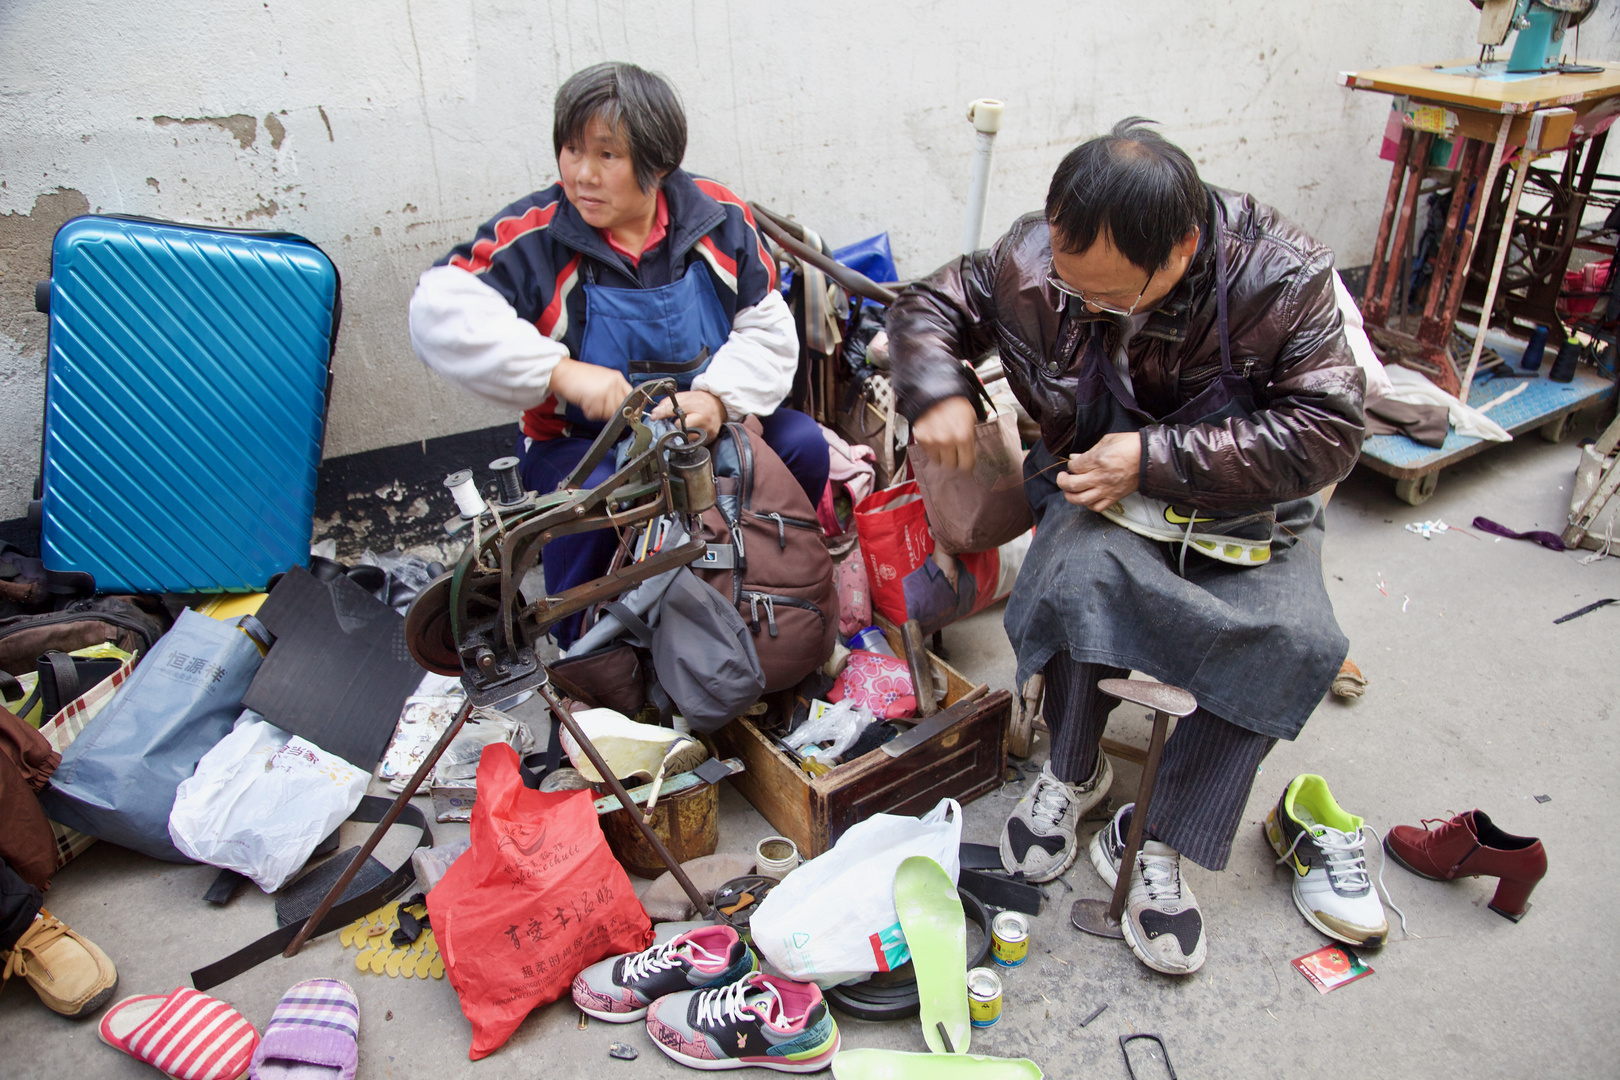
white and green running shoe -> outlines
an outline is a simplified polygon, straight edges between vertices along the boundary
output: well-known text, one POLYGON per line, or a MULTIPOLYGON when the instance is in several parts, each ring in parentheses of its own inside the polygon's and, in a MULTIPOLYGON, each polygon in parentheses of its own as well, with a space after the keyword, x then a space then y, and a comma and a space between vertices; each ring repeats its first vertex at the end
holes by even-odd
POLYGON ((1330 937, 1354 946, 1375 947, 1387 940, 1389 929, 1384 908, 1369 876, 1366 863, 1366 834, 1378 835, 1357 816, 1349 814, 1337 804, 1322 776, 1303 773, 1292 780, 1265 820, 1263 831, 1280 864, 1292 869, 1292 895, 1297 909, 1313 927, 1330 937))
POLYGON ((1271 557, 1270 547, 1276 520, 1273 510, 1258 511, 1232 516, 1222 516, 1146 497, 1139 492, 1134 492, 1102 511, 1103 516, 1129 530, 1150 539, 1176 545, 1182 549, 1183 564, 1186 549, 1194 550, 1210 558, 1243 567, 1264 565, 1271 557))

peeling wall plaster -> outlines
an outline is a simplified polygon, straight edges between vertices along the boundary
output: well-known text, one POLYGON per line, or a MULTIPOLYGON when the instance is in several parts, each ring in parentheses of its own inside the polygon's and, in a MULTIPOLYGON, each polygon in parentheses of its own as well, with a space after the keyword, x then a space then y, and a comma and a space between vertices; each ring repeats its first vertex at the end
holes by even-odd
MULTIPOLYGON (((626 0, 539 0, 526 4, 270 0, 225 11, 202 0, 86 0, 70 5, 14 0, 0 4, 0 446, 0 520, 21 515, 37 457, 44 319, 32 312, 32 282, 45 274, 53 230, 72 213, 100 211, 301 232, 322 246, 342 270, 346 302, 326 452, 335 456, 512 420, 435 379, 411 356, 403 314, 417 274, 500 206, 554 179, 548 122, 554 88, 575 69, 605 58, 631 59, 669 75, 690 112, 689 166, 813 225, 834 244, 889 229, 902 273, 924 273, 951 256, 960 232, 972 136, 963 114, 968 99, 992 95, 1008 102, 991 183, 986 239, 1041 202, 1053 166, 1071 145, 1131 113, 1153 117, 1193 155, 1210 181, 1255 192, 1334 246, 1347 266, 1367 261, 1389 168, 1376 155, 1389 99, 1335 86, 1336 71, 1470 54, 1478 13, 1461 0, 1415 6, 1396 0, 1278 5, 1260 0, 1125 5, 1089 0, 1003 6, 990 17, 968 0, 879 4, 834 0, 813 7, 696 0, 684 5, 636 5, 626 0)), ((1604 5, 1582 30, 1582 55, 1616 59, 1620 5, 1604 5)))

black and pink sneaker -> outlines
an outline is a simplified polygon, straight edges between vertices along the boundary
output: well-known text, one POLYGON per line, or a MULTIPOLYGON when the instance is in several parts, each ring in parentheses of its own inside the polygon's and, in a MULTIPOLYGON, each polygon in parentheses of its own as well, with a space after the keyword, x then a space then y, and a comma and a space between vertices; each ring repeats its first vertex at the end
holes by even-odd
POLYGON ((818 986, 757 972, 726 987, 677 993, 656 1001, 647 1012, 647 1030, 659 1048, 682 1065, 703 1070, 761 1067, 785 1072, 812 1073, 828 1067, 840 1046, 840 1033, 818 986))
POLYGON ((572 983, 572 998, 579 1009, 587 1015, 610 1022, 628 1022, 644 1018, 652 1001, 681 991, 730 985, 759 969, 757 957, 731 926, 702 926, 642 951, 602 960, 581 972, 572 983))

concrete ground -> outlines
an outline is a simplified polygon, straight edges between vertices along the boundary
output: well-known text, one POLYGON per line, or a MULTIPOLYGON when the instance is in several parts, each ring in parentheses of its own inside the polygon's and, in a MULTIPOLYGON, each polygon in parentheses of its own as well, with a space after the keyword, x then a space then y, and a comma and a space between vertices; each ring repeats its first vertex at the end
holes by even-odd
MULTIPOLYGON (((1143 969, 1122 944, 1084 936, 1067 925, 1072 899, 1107 893, 1083 856, 1034 923, 1030 962, 1006 975, 1003 1021, 973 1038, 974 1052, 1034 1058, 1050 1077, 1125 1076, 1117 1037, 1137 1030, 1162 1034, 1180 1077, 1324 1076, 1466 1078, 1615 1075, 1620 1052, 1616 866, 1601 856, 1616 811, 1616 666, 1612 657, 1620 605, 1556 627, 1553 618, 1605 596, 1620 596, 1620 558, 1582 566, 1578 556, 1459 530, 1426 541, 1402 526, 1433 517, 1464 526, 1481 514, 1518 529, 1560 529, 1578 452, 1529 437, 1445 471, 1434 499, 1417 509, 1395 501, 1389 481, 1360 470, 1338 489, 1322 559, 1338 616, 1371 687, 1358 702, 1325 701, 1297 741, 1280 745, 1263 766, 1226 872, 1186 871, 1208 924, 1209 960, 1201 972, 1179 980, 1143 969), (1322 997, 1288 963, 1326 943, 1294 910, 1287 881, 1260 836, 1260 822, 1291 776, 1307 770, 1325 775, 1340 803, 1378 829, 1480 807, 1510 832, 1543 837, 1552 867, 1518 926, 1487 910, 1495 881, 1426 882, 1392 865, 1383 878, 1409 929, 1366 957, 1376 974, 1322 997), (1083 1030, 1077 1022, 1105 1002, 1109 1009, 1083 1030)), ((361 1077, 649 1077, 681 1074, 634 1025, 578 1024, 580 1014, 566 1000, 534 1012, 500 1052, 473 1066, 466 1059, 470 1030, 447 981, 398 980, 360 972, 332 934, 292 960, 274 959, 215 990, 262 1027, 286 986, 311 976, 340 976, 356 987, 362 1006, 361 1077), (606 1049, 616 1040, 640 1049, 637 1061, 610 1060, 606 1049)), ((187 982, 187 972, 274 928, 270 900, 250 888, 223 911, 202 902, 213 869, 164 865, 103 843, 60 873, 47 905, 117 960, 121 994, 162 992, 187 982)), ((0 995, 0 1060, 7 1077, 146 1077, 155 1073, 97 1042, 94 1024, 55 1017, 21 984, 0 995)), ((997 608, 946 632, 951 662, 969 676, 1007 686, 1012 664, 997 608)), ((916 1020, 884 1025, 840 1019, 845 1047, 924 1048, 916 1020)), ((724 792, 720 850, 747 851, 769 826, 729 788, 724 792)), ((994 843, 1022 785, 1011 785, 968 806, 966 839, 994 843)), ((1143 710, 1123 706, 1112 720, 1115 737, 1146 743, 1143 710)), ((1118 768, 1115 796, 1135 790, 1136 769, 1118 768)), ((1166 1075, 1138 1049, 1137 1076, 1166 1075)), ((462 836, 465 826, 434 826, 439 837, 462 836)))

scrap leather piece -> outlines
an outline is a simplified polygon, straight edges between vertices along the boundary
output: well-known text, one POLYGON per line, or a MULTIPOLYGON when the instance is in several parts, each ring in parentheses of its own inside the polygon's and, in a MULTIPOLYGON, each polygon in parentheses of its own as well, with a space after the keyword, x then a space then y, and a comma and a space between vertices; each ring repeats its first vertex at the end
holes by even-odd
POLYGON ((385 751, 406 697, 415 690, 425 672, 411 657, 405 642, 403 617, 344 576, 323 583, 299 566, 283 574, 256 616, 276 639, 242 702, 281 730, 303 737, 360 769, 373 770, 385 751))
POLYGON ((40 733, 8 710, 0 706, 0 819, 6 823, 0 830, 0 857, 28 884, 43 890, 48 887, 50 876, 55 867, 55 839, 44 811, 35 793, 49 778, 62 758, 40 733))

